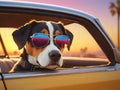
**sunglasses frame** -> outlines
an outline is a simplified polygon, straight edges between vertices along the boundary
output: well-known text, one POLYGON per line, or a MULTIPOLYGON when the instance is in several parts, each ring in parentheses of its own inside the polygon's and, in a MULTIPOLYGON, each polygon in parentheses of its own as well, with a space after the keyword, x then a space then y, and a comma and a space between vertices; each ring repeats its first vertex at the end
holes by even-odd
MULTIPOLYGON (((50 39, 49 34, 47 35, 43 33, 35 33, 31 36, 30 37, 32 46, 36 47, 37 48, 42 48, 46 46, 50 43, 51 37, 50 39), (48 37, 48 42, 44 45, 40 47, 38 47, 34 44, 33 39, 35 34, 40 34, 44 35, 48 37)), ((64 44, 69 45, 70 40, 67 35, 59 35, 54 37, 53 36, 53 40, 55 44, 58 48, 65 48, 63 47, 59 47, 59 45, 57 45, 56 38, 59 36, 64 36, 68 38, 67 42, 68 41, 69 42, 64 44)))

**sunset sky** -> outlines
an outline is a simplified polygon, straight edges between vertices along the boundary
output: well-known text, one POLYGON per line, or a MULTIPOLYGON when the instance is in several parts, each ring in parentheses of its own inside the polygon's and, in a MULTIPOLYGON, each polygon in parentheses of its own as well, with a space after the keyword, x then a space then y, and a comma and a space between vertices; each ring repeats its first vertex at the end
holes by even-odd
MULTIPOLYGON (((101 22, 104 28, 111 38, 116 45, 117 43, 117 16, 111 16, 109 8, 110 4, 110 2, 116 2, 116 0, 21 0, 22 1, 29 1, 33 2, 44 3, 58 5, 66 7, 71 8, 77 9, 88 13, 98 18, 99 18, 100 22, 101 22)), ((16 0, 19 1, 20 1, 20 0, 16 0)))

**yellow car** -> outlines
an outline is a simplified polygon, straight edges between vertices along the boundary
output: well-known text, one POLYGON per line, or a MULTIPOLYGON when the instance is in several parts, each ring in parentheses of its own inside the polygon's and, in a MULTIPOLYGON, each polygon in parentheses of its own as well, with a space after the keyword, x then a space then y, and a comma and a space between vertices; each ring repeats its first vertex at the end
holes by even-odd
POLYGON ((58 6, 44 4, 32 3, 20 2, 0 1, 0 90, 120 90, 120 53, 111 40, 101 25, 98 19, 88 14, 84 13, 80 11, 67 8, 58 6), (33 19, 36 20, 52 21, 57 22, 62 22, 65 26, 65 28, 69 29, 73 34, 74 36, 73 43, 72 43, 70 51, 68 51, 65 46, 65 48, 63 52, 63 63, 62 67, 57 68, 53 70, 49 69, 42 69, 38 71, 20 72, 11 73, 9 72, 13 66, 20 58, 20 53, 23 51, 18 49, 12 37, 12 32, 22 25, 33 19))

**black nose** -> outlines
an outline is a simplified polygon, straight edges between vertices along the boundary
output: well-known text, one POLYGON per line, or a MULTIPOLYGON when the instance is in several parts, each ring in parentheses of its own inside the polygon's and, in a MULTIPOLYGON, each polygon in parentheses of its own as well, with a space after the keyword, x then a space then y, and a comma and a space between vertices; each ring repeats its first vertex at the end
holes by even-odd
POLYGON ((51 60, 56 61, 56 62, 60 59, 61 55, 57 50, 51 50, 53 51, 49 52, 49 56, 51 60))

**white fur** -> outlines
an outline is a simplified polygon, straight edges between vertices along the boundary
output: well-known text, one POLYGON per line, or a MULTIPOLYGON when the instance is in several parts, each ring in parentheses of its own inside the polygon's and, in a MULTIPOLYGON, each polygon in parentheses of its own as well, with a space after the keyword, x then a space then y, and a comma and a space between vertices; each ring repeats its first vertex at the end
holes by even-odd
MULTIPOLYGON (((55 50, 57 50, 61 55, 61 51, 54 45, 53 38, 54 29, 51 23, 52 22, 46 22, 46 24, 48 27, 48 29, 50 33, 49 32, 50 36, 50 44, 38 55, 37 59, 39 63, 41 66, 42 67, 49 67, 49 66, 51 62, 51 61, 48 54, 49 54, 50 51, 55 50)), ((38 65, 38 64, 35 58, 31 56, 27 57, 29 58, 29 62, 34 65, 38 65)), ((57 64, 60 66, 62 66, 63 61, 62 56, 57 64)))
POLYGON ((39 65, 37 62, 36 58, 30 55, 28 55, 28 59, 29 63, 33 64, 34 65, 39 65))

